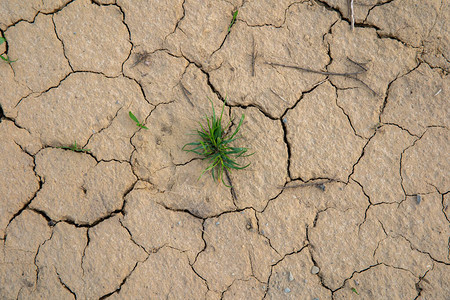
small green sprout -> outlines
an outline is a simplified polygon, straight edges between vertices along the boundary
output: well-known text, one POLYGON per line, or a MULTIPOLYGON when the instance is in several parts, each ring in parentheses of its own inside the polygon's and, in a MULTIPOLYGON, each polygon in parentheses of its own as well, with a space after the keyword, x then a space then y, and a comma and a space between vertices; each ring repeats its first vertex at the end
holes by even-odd
POLYGON ((237 10, 233 13, 233 17, 231 22, 228 28, 228 32, 232 31, 231 30, 231 28, 234 24, 236 20, 238 14, 238 10, 237 10))
MULTIPOLYGON (((10 60, 8 56, 6 54, 2 55, 4 54, 0 55, 0 58, 6 62, 10 64, 11 63, 16 61, 18 60, 10 60)), ((4 43, 5 41, 6 43, 6 39, 2 37, 0 37, 0 45, 4 43)))
MULTIPOLYGON (((243 169, 249 166, 250 163, 244 166, 236 163, 235 159, 241 157, 246 157, 252 155, 252 154, 245 155, 248 149, 244 147, 233 147, 229 144, 237 139, 236 135, 238 132, 244 120, 244 114, 243 114, 237 127, 234 132, 230 135, 225 131, 222 125, 222 119, 225 106, 225 102, 222 108, 221 114, 219 118, 216 117, 214 107, 212 102, 210 99, 212 107, 212 116, 210 117, 206 116, 206 127, 199 122, 201 130, 197 130, 200 141, 189 143, 183 146, 182 150, 200 155, 209 161, 209 165, 203 170, 198 179, 200 179, 204 173, 211 170, 211 173, 214 181, 221 180, 225 186, 230 187, 225 182, 222 174, 232 170, 243 169), (192 149, 185 149, 189 147, 192 149)), ((231 121, 229 122, 225 128, 229 128, 231 121)))
POLYGON ((70 150, 76 152, 88 152, 91 150, 89 149, 85 149, 81 147, 78 146, 76 140, 71 146, 67 147, 56 147, 61 149, 70 150))
POLYGON ((356 293, 358 296, 359 294, 356 289, 352 287, 352 289, 351 287, 352 292, 356 293))
POLYGON ((144 129, 148 129, 148 128, 138 121, 137 117, 130 111, 129 112, 129 117, 135 122, 137 126, 144 129))

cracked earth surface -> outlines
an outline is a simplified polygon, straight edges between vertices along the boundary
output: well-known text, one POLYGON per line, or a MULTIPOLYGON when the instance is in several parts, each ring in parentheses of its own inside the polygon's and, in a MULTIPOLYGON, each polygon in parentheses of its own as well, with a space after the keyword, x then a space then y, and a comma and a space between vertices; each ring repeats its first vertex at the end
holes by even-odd
POLYGON ((122 0, 12 0, 0 2, 0 34, 7 39, 0 51, 16 61, 11 64, 0 61, 0 299, 427 299, 450 299, 450 100, 450 2, 443 0, 355 0, 352 30, 348 0, 293 1, 249 0, 194 1, 190 0, 136 1, 122 0), (224 117, 236 126, 236 116, 246 115, 238 142, 254 151, 249 168, 229 174, 232 190, 205 176, 197 180, 206 163, 181 149, 201 118, 210 111, 210 98, 217 112, 226 100, 224 117), (140 129, 129 119, 128 111, 132 111, 150 130, 140 129), (90 152, 74 152, 60 148, 75 142, 90 152), (238 9, 237 20, 228 30, 233 14, 238 9))

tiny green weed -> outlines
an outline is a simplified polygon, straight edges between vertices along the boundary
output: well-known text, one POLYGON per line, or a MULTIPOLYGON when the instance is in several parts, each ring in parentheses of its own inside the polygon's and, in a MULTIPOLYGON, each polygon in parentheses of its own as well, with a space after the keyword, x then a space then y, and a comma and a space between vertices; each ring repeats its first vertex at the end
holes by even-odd
MULTIPOLYGON (((236 158, 249 156, 253 154, 244 155, 247 153, 248 149, 244 147, 233 147, 229 144, 237 139, 236 135, 238 132, 244 120, 244 114, 243 114, 235 131, 229 135, 224 129, 222 125, 222 119, 225 106, 225 102, 224 104, 219 118, 216 117, 214 107, 212 102, 210 99, 212 107, 212 116, 210 117, 206 116, 206 125, 204 126, 199 122, 201 130, 197 130, 196 134, 200 139, 200 141, 189 143, 183 146, 182 150, 200 155, 204 157, 203 160, 208 160, 209 164, 202 172, 199 177, 199 180, 204 173, 211 170, 212 176, 215 182, 221 180, 225 186, 230 187, 225 183, 223 173, 233 170, 243 169, 249 166, 249 164, 242 166, 235 161, 236 158)), ((231 123, 231 121, 224 127, 228 128, 231 123)))
POLYGON ((231 28, 234 24, 236 20, 238 14, 238 10, 236 10, 233 14, 232 21, 231 21, 229 26, 228 28, 228 32, 232 31, 231 30, 231 28))
POLYGON ((56 147, 61 149, 70 150, 76 152, 88 152, 91 150, 89 149, 85 149, 81 147, 78 146, 76 140, 71 146, 67 147, 56 147))
POLYGON ((138 121, 137 117, 130 111, 129 112, 129 117, 135 122, 138 127, 148 130, 148 128, 138 121))
MULTIPOLYGON (((1 56, 0 54, 0 58, 4 61, 10 64, 11 63, 16 61, 18 60, 10 60, 8 56, 6 54, 2 54, 1 56)), ((0 45, 4 43, 5 41, 6 43, 6 39, 2 37, 0 37, 0 45)))
POLYGON ((358 296, 359 294, 355 288, 351 288, 352 292, 356 293, 358 296))

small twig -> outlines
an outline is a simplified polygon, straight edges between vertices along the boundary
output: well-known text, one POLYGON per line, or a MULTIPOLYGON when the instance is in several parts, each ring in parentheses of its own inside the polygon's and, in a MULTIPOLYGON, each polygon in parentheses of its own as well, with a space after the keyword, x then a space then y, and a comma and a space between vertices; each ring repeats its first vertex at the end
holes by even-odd
POLYGON ((354 29, 354 0, 348 0, 349 9, 349 13, 351 18, 351 28, 353 32, 354 29))
POLYGON ((270 88, 271 92, 281 99, 282 100, 287 103, 288 103, 288 101, 275 92, 272 88, 270 88))
POLYGON ((363 70, 356 72, 343 73, 329 72, 319 71, 300 67, 296 66, 273 63, 265 62, 266 64, 274 66, 278 66, 295 69, 306 72, 314 73, 324 75, 336 76, 340 76, 348 78, 353 79, 361 83, 366 87, 375 95, 377 95, 377 93, 359 78, 355 77, 355 75, 361 74, 367 71, 364 67, 360 66, 363 70))
POLYGON ((275 63, 265 62, 267 64, 273 66, 277 66, 295 69, 302 71, 307 72, 324 75, 328 75, 339 76, 348 77, 352 75, 355 75, 360 74, 365 72, 363 71, 346 73, 326 72, 324 71, 319 71, 301 67, 297 66, 287 65, 275 63))
POLYGON ((335 181, 331 179, 326 180, 321 182, 311 182, 294 185, 286 186, 279 186, 280 189, 286 189, 302 187, 315 186, 317 186, 328 183, 335 181))
POLYGON ((322 84, 328 80, 326 79, 324 79, 319 82, 315 84, 314 84, 312 88, 314 88, 322 84))
POLYGON ((368 85, 363 81, 360 79, 356 77, 352 76, 349 76, 347 77, 355 80, 359 82, 365 86, 367 88, 376 96, 378 95, 376 91, 375 91, 368 85))
POLYGON ((251 58, 252 58, 251 64, 252 70, 252 77, 256 76, 255 75, 255 61, 257 54, 257 52, 255 50, 255 45, 254 36, 253 38, 253 47, 252 54, 251 58))
POLYGON ((348 57, 347 56, 347 60, 348 60, 359 67, 365 71, 368 71, 366 67, 364 66, 368 63, 360 63, 353 60, 348 57))
POLYGON ((181 82, 180 80, 179 84, 185 97, 190 104, 194 107, 194 106, 190 99, 188 95, 191 95, 191 92, 184 87, 184 86, 181 82))

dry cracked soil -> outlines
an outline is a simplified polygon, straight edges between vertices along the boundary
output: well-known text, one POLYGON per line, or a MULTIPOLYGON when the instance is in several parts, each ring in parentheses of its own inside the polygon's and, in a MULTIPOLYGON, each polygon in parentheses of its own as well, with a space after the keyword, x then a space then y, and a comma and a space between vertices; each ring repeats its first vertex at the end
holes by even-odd
POLYGON ((450 300, 450 194, 450 100, 450 2, 445 0, 319 0, 315 1, 273 0, 171 0, 149 1, 113 0, 0 0, 0 33, 5 39, 0 52, 15 62, 0 62, 0 299, 395 299, 450 300), (235 129, 240 116, 246 114, 236 146, 248 146, 255 155, 238 161, 252 165, 229 175, 230 189, 206 175, 197 180, 206 162, 181 149, 205 115, 211 113, 211 102, 218 112, 225 102, 225 117, 235 129), (150 129, 139 128, 129 117, 129 110, 150 129), (87 152, 66 149, 75 142, 87 152))

